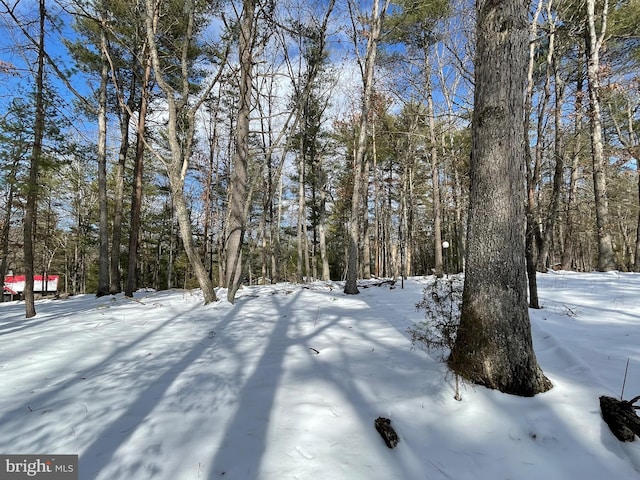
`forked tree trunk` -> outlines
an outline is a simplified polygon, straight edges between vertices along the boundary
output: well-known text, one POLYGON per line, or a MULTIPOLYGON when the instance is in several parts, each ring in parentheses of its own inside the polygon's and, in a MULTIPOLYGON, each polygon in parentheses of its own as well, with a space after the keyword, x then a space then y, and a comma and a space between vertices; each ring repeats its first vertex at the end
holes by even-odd
POLYGON ((533 349, 527 302, 527 287, 525 257, 525 221, 524 208, 526 197, 525 179, 523 123, 528 32, 526 0, 506 0, 501 2, 478 0, 477 7, 475 77, 475 102, 472 123, 472 152, 470 176, 470 206, 468 224, 467 265, 460 327, 449 361, 450 367, 458 374, 475 383, 508 393, 529 397, 552 387, 539 367, 533 349))
POLYGON ((145 22, 148 46, 156 81, 164 93, 167 105, 167 139, 171 152, 170 159, 162 159, 166 167, 183 246, 191 267, 199 283, 206 304, 217 300, 214 288, 194 241, 191 222, 184 191, 185 180, 193 147, 195 131, 195 114, 210 89, 204 91, 199 99, 190 99, 191 87, 189 75, 189 52, 192 47, 194 12, 195 6, 193 0, 184 1, 184 13, 186 17, 186 28, 176 53, 181 63, 179 82, 177 89, 165 76, 156 41, 161 14, 159 9, 163 6, 162 2, 145 0, 146 13, 145 22))

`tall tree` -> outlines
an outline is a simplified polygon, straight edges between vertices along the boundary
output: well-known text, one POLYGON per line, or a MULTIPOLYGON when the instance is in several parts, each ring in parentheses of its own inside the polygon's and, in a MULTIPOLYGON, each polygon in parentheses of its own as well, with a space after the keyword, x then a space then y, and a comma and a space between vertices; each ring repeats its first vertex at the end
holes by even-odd
POLYGON ((596 21, 596 0, 586 0, 587 16, 586 15, 587 26, 585 33, 587 64, 587 86, 589 98, 589 115, 591 134, 591 141, 596 222, 597 226, 598 254, 598 271, 609 271, 616 269, 616 262, 610 230, 609 221, 609 210, 606 181, 606 171, 603 147, 603 138, 600 99, 600 54, 607 30, 608 0, 604 0, 600 14, 599 30, 596 21))
MULTIPOLYGON (((369 116, 374 89, 374 71, 378 42, 380 38, 382 26, 390 1, 384 0, 382 7, 379 0, 374 0, 372 8, 364 58, 358 57, 362 81, 362 95, 359 128, 353 158, 353 187, 349 225, 348 255, 346 281, 344 290, 345 294, 359 294, 357 286, 360 228, 363 177, 365 173, 363 169, 367 145, 369 116)), ((348 1, 355 32, 355 13, 353 3, 348 1)))
POLYGON ((397 2, 402 10, 389 17, 386 27, 390 32, 387 40, 404 42, 409 48, 411 57, 408 61, 412 67, 418 69, 422 80, 418 88, 420 97, 425 101, 427 108, 429 145, 429 154, 431 166, 433 230, 434 273, 441 278, 443 274, 442 219, 440 176, 440 162, 438 158, 438 151, 439 143, 437 138, 435 109, 433 97, 434 85, 432 78, 432 49, 439 39, 435 29, 437 22, 449 11, 448 0, 402 0, 397 2))
MULTIPOLYGON (((115 39, 109 42, 107 51, 111 72, 111 78, 116 94, 120 132, 120 144, 117 163, 115 167, 115 187, 113 193, 113 204, 110 281, 110 293, 119 293, 122 289, 121 256, 124 212, 125 180, 127 172, 127 162, 129 158, 131 119, 135 117, 134 110, 138 109, 137 119, 138 129, 146 124, 146 107, 148 95, 148 88, 151 69, 143 18, 140 12, 144 9, 141 1, 113 3, 108 4, 114 19, 131 18, 136 20, 124 22, 113 21, 112 32, 115 39)), ((139 139, 136 144, 134 163, 134 178, 138 173, 136 169, 145 151, 143 139, 139 139)), ((128 262, 137 265, 137 242, 135 249, 131 249, 131 239, 134 229, 130 226, 130 245, 127 250, 128 262)), ((138 215, 132 203, 131 214, 131 226, 138 215)), ((131 291, 137 285, 135 267, 131 291)), ((137 178, 134 183, 137 190, 138 184, 137 178)), ((131 197, 138 198, 137 192, 131 197)), ((138 235, 135 231, 136 243, 138 235)), ((129 283, 129 270, 127 279, 129 283)))
MULTIPOLYGON (((31 129, 28 125, 29 114, 27 106, 20 100, 14 99, 0 121, 0 167, 3 173, 0 179, 0 190, 2 194, 3 211, 0 217, 0 278, 4 278, 9 267, 11 225, 14 220, 16 199, 18 193, 17 182, 21 167, 24 163, 26 157, 30 152, 30 133, 31 129)), ((0 301, 4 301, 3 295, 0 301)))
MULTIPOLYGON (((542 0, 538 0, 537 6, 530 27, 530 35, 527 80, 525 98, 525 110, 523 118, 524 132, 524 147, 526 166, 527 190, 526 217, 526 260, 529 295, 529 307, 538 309, 539 305, 536 272, 537 259, 536 254, 537 239, 539 232, 535 220, 535 192, 539 170, 539 160, 532 166, 533 157, 529 137, 534 89, 534 69, 537 60, 536 53, 538 46, 535 40, 538 35, 538 21, 543 5, 542 0)), ((542 140, 538 136, 538 144, 542 140)), ((539 120, 538 125, 544 124, 539 120)), ((536 161, 540 157, 536 156, 536 161)))
POLYGON ((100 84, 98 92, 98 142, 97 149, 98 171, 99 213, 99 272, 97 297, 110 294, 109 257, 108 204, 107 199, 107 88, 109 72, 109 66, 107 58, 106 13, 104 5, 99 5, 100 25, 100 84))
POLYGON ((533 349, 527 302, 524 207, 526 198, 525 179, 523 124, 528 35, 527 0, 478 0, 476 25, 475 90, 472 134, 473 138, 466 271, 461 319, 456 341, 449 359, 449 365, 457 373, 473 382, 511 394, 530 396, 548 389, 552 386, 539 367, 533 349))
POLYGON ((133 186, 131 197, 131 206, 127 274, 127 281, 125 289, 125 295, 131 297, 138 285, 137 271, 138 257, 138 247, 141 222, 144 162, 146 126, 150 92, 151 60, 146 44, 142 49, 142 55, 144 66, 141 82, 141 92, 137 115, 136 140, 134 163, 133 186))
POLYGON ((168 175, 172 198, 178 222, 184 249, 202 291, 205 304, 216 300, 214 288, 194 241, 190 214, 184 190, 187 173, 192 152, 196 125, 196 113, 206 98, 222 71, 222 65, 218 72, 218 77, 211 80, 208 88, 204 88, 199 97, 195 98, 190 94, 194 88, 191 82, 194 74, 193 64, 196 10, 196 2, 188 0, 177 10, 170 10, 177 5, 155 0, 145 0, 145 16, 146 34, 155 80, 163 92, 166 101, 167 117, 166 139, 169 145, 170 155, 166 159, 155 150, 154 151, 164 165, 168 175), (170 56, 160 50, 159 42, 164 40, 171 42, 175 49, 170 56))
POLYGON ((37 64, 35 76, 35 105, 34 136, 31 154, 28 179, 26 184, 27 194, 24 218, 24 228, 23 232, 24 246, 24 264, 25 282, 24 293, 26 318, 30 318, 36 315, 34 296, 34 231, 36 223, 38 188, 38 175, 42 154, 42 147, 45 125, 44 87, 45 67, 45 23, 46 13, 45 0, 39 0, 39 27, 37 57, 37 64))
POLYGON ((253 51, 256 34, 255 29, 255 20, 256 0, 243 0, 243 8, 239 28, 239 59, 240 65, 236 133, 236 148, 233 160, 233 168, 231 180, 228 233, 226 245, 227 250, 226 267, 226 280, 228 291, 228 300, 234 303, 235 295, 242 280, 242 249, 246 227, 246 207, 248 191, 249 130, 251 106, 253 70, 253 51))

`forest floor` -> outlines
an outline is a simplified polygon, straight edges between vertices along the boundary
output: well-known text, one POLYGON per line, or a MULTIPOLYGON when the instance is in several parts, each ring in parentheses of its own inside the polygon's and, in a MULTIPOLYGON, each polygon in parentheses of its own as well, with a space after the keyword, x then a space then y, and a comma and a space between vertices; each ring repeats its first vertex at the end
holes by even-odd
POLYGON ((38 316, 25 320, 23 302, 0 303, 0 454, 79 454, 79 479, 129 480, 148 479, 314 480, 465 479, 507 480, 574 479, 591 480, 640 478, 640 441, 623 444, 612 435, 600 414, 598 399, 602 394, 620 398, 626 367, 625 400, 640 394, 640 275, 628 273, 586 274, 555 272, 538 276, 542 310, 529 310, 538 362, 555 387, 533 398, 521 398, 462 383, 461 401, 454 400, 455 380, 437 356, 413 347, 407 330, 426 316, 417 307, 429 278, 409 278, 402 284, 361 287, 359 296, 345 296, 340 282, 317 282, 306 285, 282 284, 242 288, 234 305, 223 300, 204 306, 198 291, 139 291, 132 301, 120 295, 99 298, 89 295, 36 302, 38 316), (378 416, 389 418, 400 440, 397 448, 389 450, 373 426, 378 416))

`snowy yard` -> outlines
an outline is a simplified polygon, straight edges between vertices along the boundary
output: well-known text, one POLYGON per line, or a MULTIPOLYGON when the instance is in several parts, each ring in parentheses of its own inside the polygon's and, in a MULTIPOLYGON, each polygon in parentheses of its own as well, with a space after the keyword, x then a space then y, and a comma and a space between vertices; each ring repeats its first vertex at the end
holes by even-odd
POLYGON ((147 479, 317 480, 466 479, 507 480, 574 479, 591 480, 640 478, 640 442, 620 444, 600 418, 599 395, 620 396, 628 359, 625 399, 640 395, 640 274, 584 274, 557 272, 539 276, 541 311, 530 310, 535 347, 539 363, 555 388, 533 398, 515 397, 464 384, 460 403, 454 399, 454 383, 443 364, 419 349, 412 349, 406 330, 425 315, 414 307, 421 300, 425 279, 411 278, 401 285, 361 288, 361 295, 345 296, 339 283, 288 284, 243 288, 235 305, 222 301, 205 307, 195 291, 141 292, 134 298, 81 296, 64 300, 39 300, 36 318, 25 320, 23 303, 0 303, 0 453, 80 454, 80 479, 128 480, 147 479), (388 449, 373 427, 377 416, 389 417, 401 440, 396 449, 388 449))

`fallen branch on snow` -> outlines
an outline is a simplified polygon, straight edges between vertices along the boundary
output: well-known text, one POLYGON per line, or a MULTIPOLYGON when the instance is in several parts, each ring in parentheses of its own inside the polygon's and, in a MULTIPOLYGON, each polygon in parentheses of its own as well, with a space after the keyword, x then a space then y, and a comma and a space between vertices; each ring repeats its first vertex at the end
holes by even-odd
POLYGON ((382 437, 388 447, 388 448, 392 449, 396 447, 399 441, 398 435, 397 434, 391 425, 391 420, 383 417, 379 417, 374 421, 375 427, 378 432, 382 437))
POLYGON ((600 405, 603 419, 607 424, 612 432, 620 441, 629 442, 634 441, 636 435, 640 436, 640 417, 636 414, 635 410, 639 409, 640 407, 633 405, 640 399, 640 395, 629 401, 619 400, 612 397, 604 396, 600 396, 600 405))

